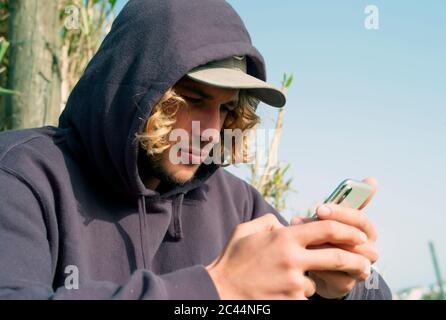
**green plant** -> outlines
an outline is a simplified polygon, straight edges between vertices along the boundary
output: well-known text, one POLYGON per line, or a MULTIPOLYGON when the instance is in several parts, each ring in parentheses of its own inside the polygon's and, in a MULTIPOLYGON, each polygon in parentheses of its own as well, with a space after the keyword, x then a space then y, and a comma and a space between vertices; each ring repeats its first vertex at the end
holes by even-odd
MULTIPOLYGON (((6 71, 6 67, 3 64, 4 58, 9 47, 9 42, 5 39, 2 36, 0 39, 0 63, 1 67, 0 70, 0 74, 6 71)), ((0 95, 13 95, 18 94, 18 92, 13 90, 8 89, 1 87, 0 88, 0 95)))
POLYGON ((62 42, 61 69, 62 82, 61 93, 62 104, 65 105, 68 98, 69 94, 83 72, 86 66, 99 47, 103 39, 110 29, 114 18, 114 9, 116 4, 116 0, 69 0, 62 6, 60 14, 62 20, 65 21, 68 17, 77 20, 78 28, 71 29, 64 27, 62 33, 62 42))
MULTIPOLYGON (((248 165, 251 175, 250 182, 262 195, 267 201, 273 205, 276 209, 280 211, 284 210, 286 206, 285 197, 286 192, 293 191, 291 186, 292 182, 292 178, 286 178, 286 175, 291 165, 282 163, 277 164, 278 147, 280 142, 283 124, 283 119, 285 108, 279 109, 274 134, 269 148, 270 152, 266 161, 266 164, 263 171, 260 170, 260 161, 257 157, 252 164, 248 165)), ((288 76, 285 72, 283 76, 281 87, 282 92, 285 94, 288 89, 291 85, 293 81, 293 75, 288 76)))
POLYGON ((441 300, 441 296, 439 292, 436 292, 432 291, 428 293, 427 293, 422 296, 421 300, 441 300))

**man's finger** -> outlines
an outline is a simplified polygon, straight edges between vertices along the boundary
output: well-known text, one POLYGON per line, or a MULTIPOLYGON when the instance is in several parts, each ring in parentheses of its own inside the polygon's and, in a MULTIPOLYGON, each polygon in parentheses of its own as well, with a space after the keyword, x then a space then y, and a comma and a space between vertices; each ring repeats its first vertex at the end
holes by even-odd
POLYGON ((359 280, 365 280, 370 276, 371 270, 371 264, 369 260, 360 255, 337 248, 328 248, 326 249, 306 250, 305 258, 305 266, 307 271, 341 271, 346 273, 359 280))
POLYGON ((378 183, 376 179, 373 177, 369 177, 364 179, 361 181, 367 183, 372 186, 373 186, 373 190, 372 193, 367 199, 359 208, 359 210, 361 210, 368 205, 369 202, 371 201, 375 194, 377 190, 378 183))
POLYGON ((312 218, 301 216, 296 216, 292 218, 290 222, 290 225, 298 225, 303 224, 314 221, 314 219, 312 218))
POLYGON ((361 210, 353 209, 334 204, 324 204, 326 205, 319 206, 316 211, 317 215, 320 220, 331 220, 346 224, 357 228, 361 230, 366 233, 368 238, 375 241, 377 237, 377 232, 373 224, 369 219, 361 210))
MULTIPOLYGON (((357 282, 356 280, 344 272, 334 271, 312 271, 308 273, 309 277, 321 282, 326 285, 330 283, 330 290, 331 294, 336 296, 329 298, 339 298, 349 293, 353 288, 357 282)), ((325 288, 326 290, 329 288, 325 288)))
POLYGON ((335 221, 317 221, 301 225, 291 226, 287 227, 294 233, 297 240, 302 246, 325 244, 326 243, 352 245, 361 245, 367 241, 367 235, 358 229, 354 227, 335 221))
POLYGON ((310 297, 314 295, 316 292, 316 284, 314 280, 307 276, 304 276, 305 285, 305 289, 304 292, 306 297, 310 297))
POLYGON ((375 246, 375 245, 369 242, 365 243, 365 244, 357 246, 338 245, 339 248, 346 250, 350 252, 359 254, 365 257, 373 264, 378 260, 379 256, 379 252, 375 246))

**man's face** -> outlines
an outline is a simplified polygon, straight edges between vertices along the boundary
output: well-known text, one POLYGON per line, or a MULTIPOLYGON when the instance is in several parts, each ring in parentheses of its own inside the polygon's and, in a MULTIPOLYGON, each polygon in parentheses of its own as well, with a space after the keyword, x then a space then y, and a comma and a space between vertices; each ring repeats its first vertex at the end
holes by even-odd
MULTIPOLYGON (((184 98, 188 105, 187 107, 180 106, 176 115, 176 122, 171 130, 182 129, 182 133, 187 133, 188 138, 188 147, 177 151, 171 148, 177 141, 170 141, 170 147, 163 152, 159 157, 150 159, 152 169, 156 171, 155 175, 161 179, 168 179, 176 183, 184 183, 188 181, 192 178, 207 155, 202 152, 204 146, 209 145, 209 138, 203 138, 204 130, 211 129, 215 132, 220 132, 229 110, 233 109, 237 104, 239 90, 231 89, 223 89, 199 83, 188 78, 184 77, 175 84, 174 89, 177 94, 184 98), (172 159, 172 155, 185 160, 186 164, 180 163, 175 163, 172 159), (196 139, 199 143, 193 146, 199 148, 192 148, 192 139, 196 139), (196 128, 192 131, 194 121, 196 128), (199 130, 196 129, 199 122, 199 130)), ((212 140, 212 144, 219 142, 212 140)), ((215 137, 218 141, 219 136, 215 137)))

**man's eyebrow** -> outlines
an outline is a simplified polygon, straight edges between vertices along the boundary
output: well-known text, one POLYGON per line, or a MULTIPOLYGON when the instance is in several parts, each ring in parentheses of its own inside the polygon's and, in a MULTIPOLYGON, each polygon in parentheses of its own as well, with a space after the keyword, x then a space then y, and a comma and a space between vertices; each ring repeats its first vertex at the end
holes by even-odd
MULTIPOLYGON (((215 99, 213 98, 215 97, 205 92, 199 88, 194 86, 192 86, 185 84, 180 84, 179 86, 182 88, 197 94, 202 98, 211 100, 215 99)), ((235 96, 237 97, 226 103, 233 103, 238 101, 238 95, 235 96)))
POLYGON ((186 84, 181 84, 180 87, 182 87, 182 88, 197 94, 203 98, 211 100, 215 98, 211 95, 205 92, 199 88, 192 86, 190 86, 186 84))

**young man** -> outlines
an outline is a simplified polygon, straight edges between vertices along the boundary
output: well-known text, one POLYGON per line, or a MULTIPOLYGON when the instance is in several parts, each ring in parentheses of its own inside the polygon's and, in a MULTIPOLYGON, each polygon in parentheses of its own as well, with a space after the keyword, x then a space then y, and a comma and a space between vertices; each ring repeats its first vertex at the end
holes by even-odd
MULTIPOLYGON (((314 298, 383 299, 391 296, 382 278, 368 290, 365 282, 378 255, 374 245, 377 231, 361 211, 332 206, 318 208, 320 221, 308 223, 298 220, 290 227, 275 209, 266 203, 254 188, 226 171, 219 163, 205 161, 211 154, 203 144, 218 144, 219 134, 205 138, 206 129, 219 133, 226 129, 250 129, 259 121, 254 111, 259 100, 276 107, 283 107, 285 97, 265 82, 265 68, 262 56, 252 45, 242 20, 225 1, 175 0, 134 0, 129 2, 116 19, 110 32, 71 94, 58 126, 7 132, 0 134, 0 298, 153 299, 301 299, 314 298), (182 144, 179 149, 173 149, 177 144, 169 139, 169 134, 178 131, 200 139, 199 147, 182 144), (200 123, 198 133, 193 128, 193 122, 200 123)), ((236 144, 233 154, 244 147, 236 144)))

